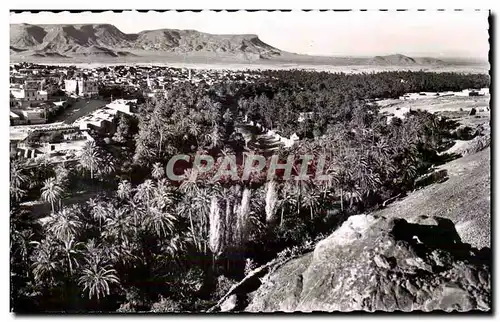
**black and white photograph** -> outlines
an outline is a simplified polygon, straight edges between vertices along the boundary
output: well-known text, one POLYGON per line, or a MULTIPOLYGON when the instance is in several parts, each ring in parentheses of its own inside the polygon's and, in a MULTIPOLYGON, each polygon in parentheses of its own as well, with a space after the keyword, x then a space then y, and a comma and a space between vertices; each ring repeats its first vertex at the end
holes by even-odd
POLYGON ((9 61, 10 273, 10 313, 20 314, 115 313, 197 313, 202 314, 336 312, 451 312, 492 314, 491 130, 491 33, 493 14, 490 10, 407 10, 196 10, 48 11, 10 10, 9 15, 9 61))

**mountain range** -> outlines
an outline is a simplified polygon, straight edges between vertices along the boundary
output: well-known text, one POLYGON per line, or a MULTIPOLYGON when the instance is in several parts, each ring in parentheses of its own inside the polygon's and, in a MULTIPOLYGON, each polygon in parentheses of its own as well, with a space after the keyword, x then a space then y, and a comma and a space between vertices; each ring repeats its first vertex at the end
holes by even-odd
POLYGON ((442 60, 433 58, 414 58, 400 54, 384 56, 368 57, 332 57, 300 55, 284 51, 265 43, 256 35, 251 34, 233 35, 210 34, 192 30, 163 29, 142 31, 135 34, 127 34, 110 24, 74 24, 70 25, 56 24, 35 25, 31 24, 10 24, 10 52, 11 60, 34 60, 48 58, 54 60, 130 60, 134 61, 160 59, 167 61, 175 60, 196 61, 212 59, 223 62, 246 62, 265 61, 313 63, 336 65, 368 65, 397 66, 442 65, 446 63, 442 60))
POLYGON ((175 53, 182 54, 196 52, 205 52, 249 56, 249 59, 264 59, 281 54, 281 51, 263 42, 255 35, 216 35, 190 30, 162 29, 142 31, 136 34, 125 34, 113 25, 107 24, 61 25, 46 25, 12 24, 10 28, 10 55, 37 56, 52 56, 57 55, 61 57, 95 56, 101 57, 139 56, 146 52, 159 54, 164 53, 175 53))

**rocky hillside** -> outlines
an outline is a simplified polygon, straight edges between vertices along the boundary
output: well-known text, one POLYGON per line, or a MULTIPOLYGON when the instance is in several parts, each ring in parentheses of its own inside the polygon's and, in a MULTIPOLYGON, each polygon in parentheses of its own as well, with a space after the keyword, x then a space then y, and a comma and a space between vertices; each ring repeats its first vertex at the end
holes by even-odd
POLYGON ((137 34, 125 34, 112 25, 106 24, 70 25, 46 25, 14 24, 10 27, 10 43, 11 55, 35 55, 58 54, 62 56, 102 56, 114 57, 132 55, 136 52, 146 51, 176 53, 200 52, 255 55, 259 58, 267 58, 276 55, 280 55, 281 51, 263 42, 255 35, 214 35, 191 30, 181 30, 167 29, 142 31, 137 34))
POLYGON ((491 247, 491 188, 490 175, 491 152, 488 148, 479 152, 465 156, 443 165, 438 168, 447 171, 448 178, 444 183, 433 184, 412 193, 399 201, 393 203, 384 209, 378 211, 377 213, 383 216, 409 218, 418 213, 423 215, 444 217, 453 221, 459 234, 463 241, 477 247, 491 247))
MULTIPOLYGON (((369 215, 351 216, 338 230, 317 244, 313 252, 287 262, 262 278, 262 285, 255 291, 248 294, 249 303, 244 310, 254 312, 297 311, 408 311, 415 310, 430 311, 434 310, 457 311, 477 310, 488 311, 491 306, 491 278, 490 274, 491 256, 489 248, 478 250, 462 242, 453 224, 449 219, 421 216, 408 220, 369 215)), ((225 302, 223 308, 230 309, 225 302)))

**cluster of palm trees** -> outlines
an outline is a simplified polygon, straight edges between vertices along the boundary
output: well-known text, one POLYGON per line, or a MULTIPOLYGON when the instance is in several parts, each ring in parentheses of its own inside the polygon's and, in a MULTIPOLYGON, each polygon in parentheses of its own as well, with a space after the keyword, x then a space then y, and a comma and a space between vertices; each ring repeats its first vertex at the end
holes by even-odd
MULTIPOLYGON (((190 247, 192 234, 184 223, 174 203, 174 197, 169 184, 163 176, 156 171, 156 179, 149 179, 134 188, 128 181, 121 181, 114 196, 109 197, 99 196, 89 200, 86 205, 61 205, 60 201, 63 195, 60 181, 55 178, 46 179, 40 197, 52 203, 53 207, 50 215, 41 219, 41 225, 38 229, 43 239, 26 241, 23 256, 30 264, 26 274, 33 280, 33 288, 39 291, 41 296, 47 296, 60 288, 65 297, 85 295, 91 300, 95 299, 99 300, 113 293, 119 294, 127 284, 136 282, 131 275, 141 273, 147 275, 142 278, 152 278, 147 273, 158 273, 178 265, 175 261, 190 247)), ((23 243, 17 242, 14 246, 18 248, 23 243)), ((33 224, 32 229, 36 230, 36 224, 33 224)))
MULTIPOLYGON (((129 121, 121 120, 111 143, 135 148, 134 158, 113 153, 98 141, 87 142, 76 164, 63 164, 53 168, 46 165, 29 169, 18 163, 11 163, 12 255, 18 280, 18 299, 31 299, 33 304, 48 297, 63 306, 116 309, 119 304, 145 301, 128 300, 133 289, 150 302, 170 300, 187 303, 199 295, 199 284, 209 289, 210 280, 223 273, 234 274, 230 265, 220 265, 221 261, 243 263, 235 274, 242 273, 247 260, 259 264, 286 247, 303 243, 318 234, 335 228, 330 219, 333 209, 338 221, 350 214, 368 210, 390 197, 411 188, 415 178, 430 166, 430 158, 449 136, 450 123, 426 112, 414 112, 403 120, 394 119, 390 122, 363 100, 384 91, 387 84, 401 83, 400 78, 412 79, 412 86, 430 86, 422 81, 428 74, 388 73, 379 76, 367 75, 350 76, 290 71, 264 73, 263 81, 245 86, 220 84, 213 90, 187 85, 173 88, 168 94, 168 100, 157 99, 140 106, 137 133, 131 133, 129 121), (243 161, 248 149, 234 135, 236 125, 245 115, 253 121, 283 134, 300 133, 301 140, 291 148, 280 148, 274 152, 284 161, 288 155, 312 155, 311 177, 303 180, 284 180, 279 177, 268 182, 262 173, 254 173, 244 181, 241 175, 243 162, 238 163, 239 179, 226 178, 215 183, 211 172, 199 174, 194 181, 192 169, 185 170, 182 183, 169 181, 165 172, 166 163, 173 154, 209 154, 220 163, 223 157, 231 156, 243 161), (52 206, 39 225, 35 220, 27 224, 20 202, 37 198, 52 206), (70 197, 78 182, 86 179, 102 191, 85 202, 71 205, 70 197), (323 157, 325 161, 323 171, 330 180, 315 180, 315 162, 323 157), (124 175, 121 165, 128 159, 143 177, 124 175), (305 122, 298 122, 299 112, 313 112, 313 116, 305 122), (266 245, 281 240, 281 248, 269 250, 266 245), (363 78, 370 84, 383 84, 375 89, 363 84, 363 78), (195 267, 203 272, 201 277, 193 273, 195 267)), ((437 87, 455 86, 463 78, 456 76, 454 83, 437 87)), ((482 85, 483 77, 474 76, 472 82, 482 85)), ((432 82, 439 83, 441 78, 432 76, 432 82)), ((298 172, 301 165, 297 162, 293 171, 298 172)))

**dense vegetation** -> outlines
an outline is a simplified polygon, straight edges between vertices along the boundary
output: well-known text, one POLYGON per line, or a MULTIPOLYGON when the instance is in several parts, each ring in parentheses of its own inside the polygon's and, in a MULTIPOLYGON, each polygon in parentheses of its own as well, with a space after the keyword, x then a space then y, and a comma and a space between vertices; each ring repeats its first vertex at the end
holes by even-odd
MULTIPOLYGON (((87 145, 77 163, 53 166, 42 161, 38 167, 27 168, 18 160, 11 161, 11 234, 12 304, 15 311, 62 311, 105 310, 126 312, 153 311, 205 310, 221 297, 234 280, 239 280, 251 269, 268 261, 288 247, 300 245, 332 231, 349 215, 374 209, 393 196, 412 189, 414 180, 441 159, 437 154, 448 142, 454 123, 426 112, 412 111, 405 119, 391 118, 379 114, 373 100, 377 98, 397 97, 407 92, 456 90, 489 86, 486 75, 439 74, 420 72, 394 72, 352 75, 294 71, 265 71, 257 82, 220 82, 211 86, 180 84, 168 92, 168 99, 150 100, 140 106, 137 118, 122 116, 117 120, 117 132, 87 145), (254 174, 247 180, 224 180, 212 183, 208 175, 180 183, 168 181, 164 168, 172 155, 206 153, 218 158, 225 155, 234 155, 239 159, 249 148, 248 140, 236 130, 251 121, 286 136, 296 133, 302 139, 290 149, 281 148, 273 153, 283 156, 311 154, 327 156, 326 170, 333 178, 328 182, 278 180, 266 182, 260 174, 254 174), (37 199, 44 200, 49 206, 40 211, 28 210, 20 203, 37 199), (300 113, 313 112, 307 120, 299 122, 300 113)), ((261 153, 272 153, 264 144, 261 153)))

